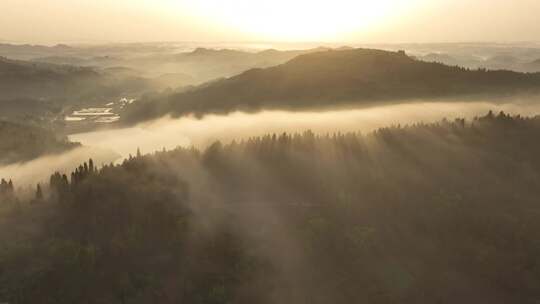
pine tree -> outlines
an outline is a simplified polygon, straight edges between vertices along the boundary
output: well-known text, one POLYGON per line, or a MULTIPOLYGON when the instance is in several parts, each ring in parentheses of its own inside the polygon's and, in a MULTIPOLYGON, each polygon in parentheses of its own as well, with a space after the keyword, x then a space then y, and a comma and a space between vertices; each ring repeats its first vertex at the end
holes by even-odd
POLYGON ((6 180, 2 178, 0 182, 0 195, 3 195, 7 193, 8 188, 8 184, 6 180))
POLYGON ((12 194, 14 193, 14 185, 11 179, 10 179, 8 183, 9 192, 12 194))
POLYGON ((43 193, 41 187, 41 185, 39 184, 37 184, 36 194, 36 198, 39 202, 40 201, 43 199, 43 193))

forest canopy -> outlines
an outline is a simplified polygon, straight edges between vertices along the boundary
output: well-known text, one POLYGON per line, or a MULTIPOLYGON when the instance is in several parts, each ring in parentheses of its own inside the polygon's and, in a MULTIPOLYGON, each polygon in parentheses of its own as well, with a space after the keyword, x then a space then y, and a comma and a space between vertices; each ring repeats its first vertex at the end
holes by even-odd
POLYGON ((531 303, 540 296, 540 225, 538 199, 540 188, 540 143, 540 119, 491 113, 467 122, 463 119, 405 126, 390 126, 365 135, 357 133, 319 135, 308 131, 301 134, 273 134, 225 144, 217 142, 203 151, 193 148, 183 148, 146 155, 138 153, 121 164, 98 167, 91 161, 83 164, 70 175, 52 174, 49 185, 41 185, 31 202, 6 202, 0 206, 0 300, 12 303, 310 303, 339 303, 454 302, 531 303))

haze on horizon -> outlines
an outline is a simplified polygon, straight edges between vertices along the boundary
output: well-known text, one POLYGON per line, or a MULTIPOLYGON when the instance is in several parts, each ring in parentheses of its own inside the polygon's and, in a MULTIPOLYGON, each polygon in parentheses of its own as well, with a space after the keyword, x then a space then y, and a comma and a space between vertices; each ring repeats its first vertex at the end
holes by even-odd
POLYGON ((304 42, 355 42, 370 43, 495 41, 500 42, 535 41, 540 37, 540 28, 537 24, 537 13, 540 9, 540 1, 534 0, 442 0, 432 1, 424 0, 332 1, 238 0, 225 1, 207 0, 119 0, 115 1, 97 0, 3 0, 0 4, 0 42, 29 43, 35 44, 172 41, 247 41, 304 42))

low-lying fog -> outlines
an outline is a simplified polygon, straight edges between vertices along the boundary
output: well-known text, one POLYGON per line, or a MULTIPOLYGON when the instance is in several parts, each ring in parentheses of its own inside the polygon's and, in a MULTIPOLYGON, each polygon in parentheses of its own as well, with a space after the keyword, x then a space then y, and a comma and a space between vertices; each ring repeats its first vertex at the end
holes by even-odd
POLYGON ((11 177, 17 185, 46 181, 51 173, 56 170, 68 173, 82 162, 91 157, 98 164, 117 162, 136 153, 138 148, 144 153, 150 153, 164 148, 171 149, 176 147, 193 145, 203 147, 216 140, 228 141, 271 133, 300 132, 310 129, 316 133, 328 133, 352 131, 368 132, 383 126, 421 122, 432 122, 444 118, 453 119, 459 117, 471 118, 475 116, 484 115, 490 110, 532 116, 540 114, 540 103, 523 103, 518 101, 513 103, 499 104, 484 102, 424 102, 376 107, 366 109, 313 112, 266 111, 252 114, 239 112, 226 115, 209 115, 201 119, 186 117, 177 119, 165 118, 133 127, 76 134, 70 136, 70 140, 81 143, 86 146, 57 156, 48 156, 22 164, 16 164, 0 168, 0 177, 11 177))
POLYGON ((99 164, 110 163, 120 158, 120 155, 116 153, 111 149, 103 149, 87 146, 83 146, 58 155, 48 155, 34 160, 19 164, 12 164, 0 168, 0 177, 13 180, 17 188, 21 187, 25 188, 29 186, 35 186, 35 184, 47 181, 52 173, 56 171, 64 173, 69 173, 73 171, 75 167, 86 161, 91 157, 99 164))
POLYGON ((485 115, 489 110, 526 115, 535 115, 540 114, 540 103, 536 104, 496 104, 485 102, 472 102, 438 103, 417 103, 385 106, 352 110, 344 110, 316 112, 265 111, 253 114, 240 112, 236 112, 228 115, 209 115, 200 120, 194 117, 187 117, 176 119, 164 118, 131 128, 101 131, 77 134, 70 136, 71 141, 79 142, 84 145, 106 149, 112 149, 124 157, 134 154, 138 147, 144 154, 165 148, 170 149, 179 146, 194 145, 198 147, 203 147, 217 140, 226 142, 270 133, 301 132, 309 129, 317 133, 327 133, 353 131, 368 132, 378 128, 390 125, 437 121, 445 117, 451 119, 461 117, 470 118, 480 115, 485 115))

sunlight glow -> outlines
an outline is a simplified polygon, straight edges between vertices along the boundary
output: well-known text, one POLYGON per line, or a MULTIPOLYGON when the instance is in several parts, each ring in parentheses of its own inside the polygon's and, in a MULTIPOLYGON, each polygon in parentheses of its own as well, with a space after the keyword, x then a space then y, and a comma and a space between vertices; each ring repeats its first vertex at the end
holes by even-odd
POLYGON ((224 31, 231 30, 243 33, 249 36, 264 40, 315 41, 329 41, 342 39, 346 36, 359 31, 367 32, 373 27, 382 25, 393 17, 411 8, 416 0, 352 0, 317 1, 303 0, 278 0, 270 1, 236 0, 223 1, 217 0, 200 0, 194 1, 175 2, 179 7, 193 12, 206 21, 222 27, 224 31))

